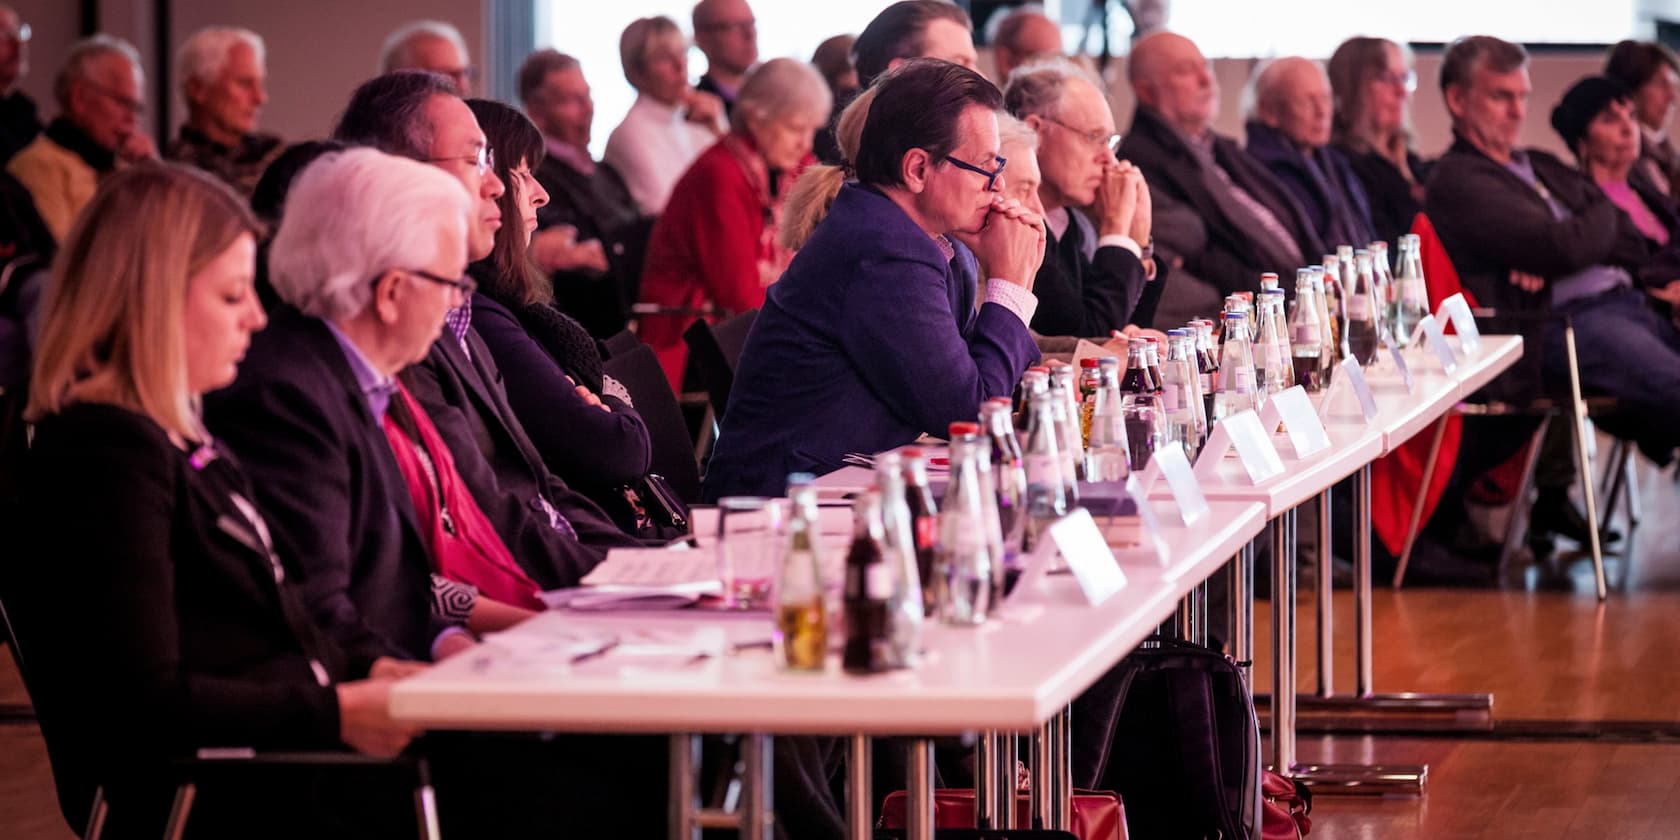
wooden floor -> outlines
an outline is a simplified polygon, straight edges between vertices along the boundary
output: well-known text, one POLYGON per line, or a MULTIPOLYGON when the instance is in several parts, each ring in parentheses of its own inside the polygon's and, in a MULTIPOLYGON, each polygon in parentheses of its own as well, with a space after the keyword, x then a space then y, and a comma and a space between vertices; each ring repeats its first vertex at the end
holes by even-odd
MULTIPOLYGON (((1380 691, 1493 692, 1496 724, 1528 735, 1487 737, 1302 736, 1298 749, 1302 761, 1425 764, 1430 766, 1429 792, 1421 798, 1392 799, 1318 797, 1314 814, 1314 840, 1456 840, 1462 838, 1680 838, 1680 490, 1670 473, 1658 474, 1645 465, 1640 474, 1644 520, 1634 537, 1632 559, 1612 558, 1612 579, 1626 585, 1602 605, 1592 596, 1589 564, 1577 561, 1546 571, 1512 569, 1508 579, 1518 588, 1483 590, 1378 589, 1374 602, 1376 688, 1380 691), (1612 721, 1602 731, 1550 736, 1569 722, 1612 721)), ((7 840, 65 840, 74 836, 58 816, 45 750, 34 726, 0 723, 0 838, 7 840)), ((1334 673, 1337 690, 1353 689, 1350 594, 1336 593, 1337 657, 1334 673)), ((1300 687, 1310 692, 1317 683, 1311 593, 1303 593, 1299 622, 1300 687)), ((1256 690, 1269 686, 1269 613, 1264 603, 1257 606, 1256 690)), ((26 699, 8 656, 0 656, 0 704, 26 699)))

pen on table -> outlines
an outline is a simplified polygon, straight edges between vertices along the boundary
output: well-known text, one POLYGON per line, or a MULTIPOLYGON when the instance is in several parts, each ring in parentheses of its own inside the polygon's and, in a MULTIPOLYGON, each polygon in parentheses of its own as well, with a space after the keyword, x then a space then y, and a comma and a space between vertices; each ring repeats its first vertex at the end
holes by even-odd
POLYGON ((589 661, 601 657, 621 644, 618 639, 613 639, 592 650, 575 655, 568 661, 574 665, 589 661))

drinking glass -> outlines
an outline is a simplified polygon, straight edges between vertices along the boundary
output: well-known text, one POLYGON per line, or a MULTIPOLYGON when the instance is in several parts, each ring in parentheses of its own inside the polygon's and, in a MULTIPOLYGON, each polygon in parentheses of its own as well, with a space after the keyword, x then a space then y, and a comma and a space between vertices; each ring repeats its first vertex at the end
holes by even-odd
POLYGON ((768 608, 780 543, 785 531, 786 499, 759 497, 726 497, 719 500, 717 558, 724 608, 743 610, 768 608))

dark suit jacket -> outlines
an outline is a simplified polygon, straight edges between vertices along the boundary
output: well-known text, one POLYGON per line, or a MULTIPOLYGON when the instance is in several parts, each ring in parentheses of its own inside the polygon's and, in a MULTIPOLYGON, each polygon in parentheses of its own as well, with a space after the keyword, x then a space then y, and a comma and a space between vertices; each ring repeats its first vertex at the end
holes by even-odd
MULTIPOLYGON (((1536 176, 1551 195, 1572 212, 1569 218, 1557 221, 1540 193, 1460 137, 1433 168, 1426 192, 1426 211, 1462 282, 1480 304, 1515 314, 1533 315, 1550 309, 1550 286, 1532 294, 1509 282, 1509 273, 1515 269, 1553 281, 1595 264, 1621 266, 1636 276, 1647 253, 1645 243, 1630 220, 1584 175, 1551 155, 1533 149, 1527 152, 1536 176)), ((1489 387, 1489 394, 1501 399, 1524 400, 1540 394, 1539 372, 1541 320, 1500 318, 1489 325, 1496 332, 1520 332, 1528 339, 1522 363, 1489 387)))
POLYGON ((1039 302, 1030 327, 1041 334, 1107 338, 1112 330, 1121 329, 1130 322, 1146 282, 1142 263, 1126 249, 1114 245, 1094 248, 1093 257, 1086 257, 1087 236, 1095 236, 1097 232, 1083 228, 1077 210, 1069 209, 1069 225, 1061 238, 1048 234, 1045 255, 1032 287, 1039 302))
POLYGON ((402 658, 428 661, 432 642, 446 625, 431 615, 431 560, 404 480, 381 428, 374 420, 340 345, 323 323, 287 307, 275 312, 268 327, 255 335, 234 385, 205 397, 205 418, 211 432, 231 448, 249 475, 281 556, 296 569, 315 620, 336 642, 349 649, 375 649, 402 658))
POLYGON ((578 272, 558 272, 553 275, 555 305, 581 322, 595 337, 605 339, 624 329, 631 304, 638 299, 642 267, 654 220, 639 209, 620 175, 608 164, 597 162, 593 174, 586 175, 553 156, 547 156, 533 173, 550 197, 549 203, 538 210, 539 225, 544 228, 564 224, 577 228, 579 241, 595 239, 602 243, 610 269, 604 276, 578 272))
MULTIPOLYGON (((1156 228, 1157 251, 1182 258, 1185 271, 1227 293, 1258 289, 1259 274, 1273 271, 1281 277, 1293 276, 1296 265, 1270 265, 1252 243, 1248 234, 1225 216, 1216 197, 1208 190, 1199 160, 1183 138, 1154 110, 1140 106, 1135 112, 1133 124, 1117 152, 1120 158, 1135 163, 1143 172, 1154 194, 1162 194, 1189 207, 1203 220, 1207 235, 1205 245, 1196 248, 1176 241, 1172 227, 1156 228)), ((1213 155, 1234 182, 1267 207, 1291 235, 1308 264, 1324 252, 1308 220, 1287 191, 1265 167, 1227 137, 1215 135, 1213 155)))
POLYGON ((607 547, 642 544, 619 529, 599 507, 551 474, 508 403, 493 355, 475 331, 468 329, 467 340, 472 349, 470 359, 449 331, 434 343, 425 360, 403 371, 400 378, 425 410, 452 453, 458 471, 476 501, 523 568, 546 590, 572 586, 604 558, 607 547), (543 497, 577 530, 576 540, 551 528, 541 508, 543 497))
MULTIPOLYGON (((1410 233, 1415 216, 1423 210, 1422 202, 1414 192, 1412 183, 1386 158, 1374 151, 1358 152, 1346 146, 1337 146, 1357 176, 1368 200, 1372 222, 1377 239, 1394 244, 1400 235, 1410 233)), ((1426 183, 1433 164, 1408 151, 1408 169, 1420 185, 1426 183)))
POLYGON ((1327 246, 1344 244, 1363 249, 1376 238, 1368 200, 1362 184, 1341 152, 1330 146, 1315 151, 1310 168, 1307 154, 1280 132, 1256 121, 1250 121, 1246 127, 1246 148, 1250 155, 1267 167, 1301 207, 1318 240, 1327 246), (1355 229, 1336 233, 1336 206, 1339 202, 1344 204, 1348 217, 1344 222, 1355 229))
POLYGON ((828 472, 838 468, 845 453, 880 451, 910 442, 923 432, 944 436, 949 422, 973 419, 985 398, 1010 395, 1021 374, 1040 354, 1025 324, 1003 306, 987 303, 975 311, 974 257, 958 245, 957 259, 949 263, 934 241, 889 199, 872 188, 848 184, 779 281, 772 286, 747 338, 706 481, 705 495, 780 494, 790 471, 828 472))
POLYGON ((151 820, 161 833, 161 810, 168 804, 166 761, 208 745, 320 750, 338 745, 338 711, 332 681, 364 677, 377 649, 352 656, 320 637, 291 581, 279 583, 258 533, 231 501, 231 491, 250 497, 236 466, 226 458, 200 459, 201 469, 150 418, 106 404, 79 404, 41 420, 25 464, 26 494, 13 549, 6 558, 6 603, 25 657, 27 683, 47 740, 63 811, 73 825, 83 825, 94 785, 104 785, 115 818, 131 827, 151 820))

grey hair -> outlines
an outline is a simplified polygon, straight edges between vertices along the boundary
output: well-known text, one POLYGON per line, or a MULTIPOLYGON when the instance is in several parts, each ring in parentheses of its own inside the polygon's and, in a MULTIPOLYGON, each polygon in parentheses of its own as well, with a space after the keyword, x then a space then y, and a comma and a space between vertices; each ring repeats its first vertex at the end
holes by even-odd
POLYGON ((266 55, 265 41, 258 34, 248 29, 223 26, 212 26, 198 30, 183 43, 176 54, 176 73, 183 87, 192 79, 204 84, 214 83, 221 74, 234 47, 241 43, 251 48, 259 65, 265 64, 266 55))
POLYGON ((1263 120, 1268 112, 1277 106, 1282 95, 1281 87, 1284 69, 1303 61, 1317 69, 1329 88, 1328 78, 1319 62, 1296 56, 1285 56, 1264 61, 1258 65, 1243 92, 1240 104, 1240 111, 1246 119, 1263 120))
POLYGON ((367 145, 389 153, 420 160, 429 156, 435 132, 425 109, 434 96, 458 96, 450 80, 438 74, 417 70, 404 70, 385 74, 365 82, 355 90, 332 135, 333 139, 356 145, 367 145))
POLYGON ((435 37, 449 41, 458 49, 464 61, 470 60, 470 54, 466 42, 457 28, 446 22, 434 20, 420 20, 405 24, 390 34, 385 41, 381 53, 381 72, 389 72, 411 66, 409 50, 413 42, 421 37, 435 37))
POLYGON ((517 73, 518 93, 521 103, 529 104, 551 74, 580 68, 580 62, 574 57, 551 48, 545 48, 531 53, 521 65, 517 73))
POLYGON ((658 39, 668 39, 674 35, 686 48, 686 40, 679 26, 669 17, 658 16, 637 19, 626 27, 620 37, 620 56, 625 79, 639 89, 638 78, 647 65, 648 57, 658 39))
POLYGON ((1005 110, 1013 116, 1024 119, 1028 115, 1050 116, 1056 110, 1067 82, 1073 79, 1083 79, 1101 92, 1104 86, 1089 72, 1065 57, 1051 57, 1030 62, 1015 69, 1010 75, 1004 91, 1005 110))
POLYGON ((119 55, 127 60, 143 83, 144 71, 140 56, 135 47, 125 40, 102 32, 75 42, 67 52, 65 60, 54 82, 54 95, 62 109, 68 110, 70 89, 73 84, 87 79, 93 62, 105 55, 119 55))
POLYGON ((811 114, 819 125, 826 122, 832 108, 832 94, 822 75, 809 64, 790 58, 777 58, 760 64, 746 76, 739 91, 731 118, 732 128, 739 132, 746 129, 745 118, 750 115, 771 120, 793 112, 811 114))
POLYGON ((465 238, 475 203, 458 180, 439 168, 367 148, 355 148, 323 155, 301 172, 288 194, 284 211, 269 252, 269 274, 278 296, 307 315, 329 320, 349 318, 365 310, 372 302, 373 279, 392 269, 417 267, 436 260, 440 251, 440 232, 465 238))
POLYGON ((1022 146, 1031 151, 1036 151, 1039 146, 1039 137, 1036 131, 1022 120, 1007 113, 998 113, 997 118, 1000 149, 1016 145, 1022 146))

